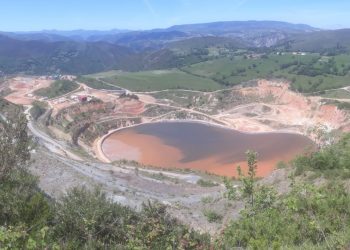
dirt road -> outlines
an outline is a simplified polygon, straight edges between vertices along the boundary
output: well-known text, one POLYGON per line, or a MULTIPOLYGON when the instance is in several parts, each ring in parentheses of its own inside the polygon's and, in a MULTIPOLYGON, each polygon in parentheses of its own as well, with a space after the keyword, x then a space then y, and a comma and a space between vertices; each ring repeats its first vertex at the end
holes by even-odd
POLYGON ((208 209, 212 209, 224 216, 224 221, 227 221, 239 215, 239 211, 243 206, 242 202, 238 202, 233 206, 228 206, 227 201, 222 195, 224 189, 221 185, 209 188, 201 187, 195 183, 202 178, 195 174, 177 173, 162 171, 142 169, 137 170, 132 166, 123 165, 123 166, 104 164, 96 162, 79 162, 46 150, 46 149, 39 148, 37 152, 33 155, 34 162, 30 168, 33 173, 40 177, 40 187, 51 196, 58 199, 70 189, 77 186, 84 186, 90 189, 99 186, 114 201, 119 203, 136 209, 140 209, 142 204, 150 200, 159 202, 167 206, 169 213, 184 223, 194 228, 204 232, 208 232, 214 235, 220 232, 221 224, 209 223, 203 212, 208 209), (203 202, 206 198, 210 203, 203 202))
POLYGON ((28 105, 30 106, 26 106, 26 108, 24 112, 26 114, 28 122, 27 126, 28 126, 29 130, 38 140, 41 143, 47 148, 51 151, 57 153, 57 154, 67 156, 73 159, 81 161, 83 160, 82 158, 73 153, 69 150, 63 144, 52 138, 48 135, 40 130, 35 123, 29 113, 29 109, 30 110, 32 106, 28 105))

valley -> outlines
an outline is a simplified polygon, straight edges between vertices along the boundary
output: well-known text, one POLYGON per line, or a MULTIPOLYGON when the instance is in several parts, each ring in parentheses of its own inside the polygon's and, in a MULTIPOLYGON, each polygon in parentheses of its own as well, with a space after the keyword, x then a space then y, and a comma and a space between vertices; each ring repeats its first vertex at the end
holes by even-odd
MULTIPOLYGON (((224 189, 219 175, 237 176, 236 167, 240 164, 245 171, 244 151, 255 146, 248 146, 240 154, 230 158, 230 151, 235 147, 226 145, 224 140, 219 140, 220 136, 204 135, 209 138, 196 147, 199 139, 188 137, 190 143, 175 148, 165 140, 138 134, 130 134, 127 129, 137 129, 141 125, 153 126, 157 124, 164 124, 164 130, 169 132, 165 122, 194 121, 209 125, 215 129, 233 129, 254 136, 257 132, 267 136, 256 145, 266 145, 262 149, 255 149, 261 152, 259 176, 267 176, 263 181, 273 179, 277 186, 281 185, 281 192, 285 192, 286 170, 274 170, 280 161, 287 162, 308 148, 307 144, 296 143, 300 149, 290 151, 291 155, 280 153, 278 157, 267 158, 266 144, 261 142, 268 140, 272 151, 281 150, 285 139, 279 142, 268 139, 269 133, 302 136, 318 145, 322 140, 317 133, 321 130, 328 131, 350 131, 349 112, 338 108, 332 101, 350 102, 346 95, 338 95, 338 91, 348 91, 347 87, 326 91, 327 97, 316 95, 309 96, 291 91, 291 81, 274 79, 256 79, 227 88, 223 86, 219 89, 210 91, 186 89, 169 89, 167 85, 162 88, 156 87, 138 92, 133 89, 127 89, 125 84, 118 85, 118 80, 105 82, 105 77, 110 75, 114 77, 116 72, 82 77, 60 76, 60 80, 49 77, 23 76, 9 77, 1 86, 9 93, 4 98, 12 103, 24 106, 29 117, 32 109, 38 105, 43 109, 36 118, 31 117, 28 125, 29 129, 40 145, 38 157, 34 154, 35 162, 30 169, 40 177, 40 186, 54 197, 60 197, 64 191, 76 185, 101 185, 113 200, 136 208, 149 199, 160 201, 168 206, 171 214, 185 223, 196 229, 214 234, 222 224, 209 223, 203 213, 211 203, 201 202, 206 196, 215 201, 215 208, 227 221, 238 214, 242 207, 242 203, 237 203, 230 209, 223 210, 227 201, 221 198, 224 189), (214 139, 216 151, 223 153, 224 148, 229 150, 224 158, 231 164, 224 167, 209 151, 204 155, 213 157, 172 167, 175 161, 182 162, 187 152, 192 157, 203 154, 206 144, 214 139), (51 99, 37 94, 39 89, 50 88, 63 79, 74 82, 78 87, 51 99), (91 88, 97 82, 112 88, 91 88), (203 187, 199 184, 201 179, 210 183, 208 187, 203 187), (109 138, 115 135, 114 144, 107 146, 109 138), (149 152, 149 145, 155 152, 149 152), (119 130, 122 136, 118 136, 119 130)), ((147 75, 158 79, 157 82, 168 81, 168 75, 157 71, 149 71, 147 75)), ((181 135, 186 135, 186 129, 175 129, 181 135)))
MULTIPOLYGON (((93 229, 102 242, 97 248, 103 249, 118 241, 123 249, 125 241, 129 244, 125 249, 229 249, 233 246, 256 249, 283 249, 284 245, 314 250, 321 243, 325 250, 348 242, 350 174, 350 41, 349 30, 323 30, 306 25, 271 21, 236 21, 174 26, 162 29, 137 31, 125 30, 97 31, 45 31, 38 33, 0 32, 0 146, 4 155, 1 159, 9 166, 16 166, 0 192, 0 204, 15 203, 18 196, 28 190, 36 190, 17 207, 31 206, 36 211, 49 211, 45 225, 55 224, 55 231, 60 225, 56 220, 63 206, 71 213, 64 219, 68 226, 64 229, 77 227, 76 231, 87 230, 88 234, 73 239, 69 246, 59 237, 57 241, 66 249, 90 248, 86 242, 95 241, 93 229), (119 230, 122 224, 124 232, 111 234, 121 239, 104 239, 104 230, 119 230), (271 242, 252 240, 256 234, 270 234, 271 242), (102 231, 97 225, 99 217, 110 219, 102 231), (157 243, 158 238, 169 236, 167 243, 157 243), (294 241, 283 243, 290 237, 289 232, 294 232, 294 241), (180 239, 184 247, 175 248, 175 241, 180 239), (25 160, 11 161, 22 155, 25 160), (15 190, 12 195, 7 195, 7 190, 15 190), (83 222, 70 223, 76 219, 83 222)), ((38 237, 45 234, 46 227, 38 227, 41 231, 27 237, 38 237)), ((16 224, 18 230, 22 230, 22 224, 16 224)))
MULTIPOLYGON (((49 134, 83 149, 91 157, 110 162, 101 149, 103 142, 108 135, 122 128, 132 127, 136 125, 166 121, 199 121, 248 133, 284 132, 301 134, 317 142, 317 132, 319 128, 329 131, 341 130, 345 132, 349 130, 348 112, 347 105, 350 101, 350 91, 346 84, 347 76, 338 76, 342 82, 339 87, 333 82, 332 87, 325 81, 313 88, 315 92, 303 94, 296 92, 296 84, 304 83, 301 88, 307 87, 311 84, 302 78, 294 81, 283 75, 284 70, 277 66, 284 62, 287 70, 293 68, 295 59, 302 63, 298 67, 310 68, 323 57, 316 55, 282 55, 254 56, 250 53, 229 59, 225 55, 221 59, 193 65, 178 69, 147 71, 134 73, 130 72, 114 71, 76 77, 67 75, 58 77, 11 77, 3 83, 2 87, 10 91, 4 98, 15 104, 33 106, 32 111, 36 110, 35 121, 45 127, 49 134), (276 75, 268 80, 254 77, 266 74, 276 75)), ((340 64, 345 56, 328 59, 340 64)), ((295 73, 291 77, 306 77, 295 73)), ((336 77, 330 73, 329 78, 336 77)), ((343 63, 343 69, 348 66, 343 63)))
MULTIPOLYGON (((4 98, 16 104, 29 105, 36 102, 42 102, 47 110, 36 122, 45 124, 49 133, 77 146, 81 144, 94 157, 107 161, 100 148, 105 136, 116 130, 141 124, 168 121, 190 121, 194 120, 234 129, 238 131, 254 133, 259 132, 290 132, 304 135, 315 140, 315 136, 312 131, 322 125, 329 131, 338 129, 347 131, 349 127, 347 111, 339 109, 335 104, 329 104, 330 100, 336 101, 349 102, 349 99, 331 98, 324 99, 320 96, 306 96, 291 91, 288 82, 279 80, 256 80, 243 85, 239 85, 232 88, 207 92, 187 90, 163 90, 147 92, 134 92, 125 89, 115 90, 102 90, 90 88, 84 83, 78 82, 80 87, 64 95, 49 99, 35 95, 36 88, 54 84, 54 80, 45 80, 39 77, 17 78, 7 80, 8 88, 13 92, 4 98)), ((66 76, 71 79, 75 77, 66 76)))

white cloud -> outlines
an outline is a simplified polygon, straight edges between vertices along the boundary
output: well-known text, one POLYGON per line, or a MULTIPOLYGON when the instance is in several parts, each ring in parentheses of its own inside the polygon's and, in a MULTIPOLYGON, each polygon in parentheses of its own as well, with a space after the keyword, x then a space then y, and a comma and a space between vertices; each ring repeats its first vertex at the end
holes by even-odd
POLYGON ((155 17, 157 16, 157 15, 155 10, 152 5, 151 6, 150 0, 143 0, 144 3, 147 8, 154 18, 155 17))
POLYGON ((238 8, 244 5, 248 0, 237 0, 236 2, 236 6, 234 7, 238 8))

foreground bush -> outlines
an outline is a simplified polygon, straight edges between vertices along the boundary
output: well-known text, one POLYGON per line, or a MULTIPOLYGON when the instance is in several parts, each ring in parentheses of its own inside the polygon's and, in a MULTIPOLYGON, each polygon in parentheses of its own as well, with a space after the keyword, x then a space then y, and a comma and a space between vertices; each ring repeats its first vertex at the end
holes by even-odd
MULTIPOLYGON (((209 237, 192 230, 170 217, 163 205, 148 203, 138 212, 114 203, 100 190, 73 189, 61 200, 56 202, 48 198, 38 187, 36 178, 26 172, 24 167, 29 159, 30 140, 26 133, 26 120, 22 116, 15 120, 0 124, 0 249, 173 249, 232 249, 236 247, 256 249, 348 249, 350 245, 350 195, 338 180, 323 187, 315 187, 310 184, 294 184, 290 193, 279 197, 271 187, 256 185, 255 170, 258 166, 254 152, 248 152, 249 176, 240 175, 243 186, 238 194, 227 178, 225 183, 231 192, 226 196, 232 199, 239 197, 246 200, 246 206, 238 220, 230 222, 216 241, 215 246, 211 246, 209 237)), ((295 162, 297 169, 322 171, 349 170, 350 154, 350 138, 348 134, 336 144, 311 154, 300 157, 295 162)))
POLYGON ((15 249, 29 248, 36 249, 40 246, 51 247, 57 247, 67 249, 153 249, 208 249, 211 241, 207 235, 202 235, 188 228, 169 216, 164 206, 150 203, 144 206, 140 212, 136 212, 128 208, 112 202, 108 199, 104 193, 98 190, 90 191, 83 189, 75 189, 70 192, 59 202, 55 204, 47 199, 38 191, 35 180, 29 174, 23 173, 16 180, 3 182, 0 191, 0 248, 15 249))
POLYGON ((350 195, 341 184, 334 184, 319 188, 313 186, 308 184, 301 184, 293 187, 292 191, 288 194, 281 197, 277 197, 273 189, 265 187, 256 188, 255 197, 254 207, 248 206, 241 213, 241 218, 237 221, 231 222, 229 226, 225 229, 217 243, 218 248, 227 249, 234 247, 239 247, 257 249, 274 249, 299 247, 302 249, 308 248, 343 249, 350 247, 350 226, 350 195))
POLYGON ((164 206, 150 203, 144 206, 140 212, 136 212, 128 208, 112 202, 99 189, 92 192, 82 189, 73 189, 56 207, 54 226, 54 236, 62 241, 64 248, 80 248, 84 246, 94 246, 94 248, 103 248, 126 247, 130 249, 203 249, 209 247, 209 239, 206 235, 201 235, 180 224, 168 215, 164 206))
POLYGON ((322 173, 326 177, 337 177, 350 178, 350 134, 345 134, 339 141, 333 145, 326 146, 318 151, 301 156, 297 157, 294 161, 293 164, 296 169, 296 173, 300 174, 306 171, 316 171, 322 173))
POLYGON ((27 172, 25 168, 30 156, 29 151, 30 139, 27 135, 25 117, 21 116, 14 120, 0 122, 0 227, 0 249, 139 249, 208 249, 210 244, 209 237, 191 230, 168 215, 164 206, 150 203, 144 205, 140 213, 115 203, 108 199, 104 193, 99 190, 91 191, 80 188, 71 190, 62 200, 58 201, 51 200, 42 193, 37 184, 37 179, 27 172))

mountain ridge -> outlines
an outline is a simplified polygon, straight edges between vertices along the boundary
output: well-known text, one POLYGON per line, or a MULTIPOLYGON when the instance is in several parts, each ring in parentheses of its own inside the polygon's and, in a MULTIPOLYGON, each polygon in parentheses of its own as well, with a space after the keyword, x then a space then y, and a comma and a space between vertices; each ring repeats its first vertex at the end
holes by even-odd
MULTIPOLYGON (((171 67, 181 67, 190 62, 199 62, 206 59, 208 47, 226 48, 235 50, 240 49, 255 49, 278 48, 288 51, 305 51, 325 53, 341 51, 350 49, 350 29, 334 30, 320 30, 307 25, 270 21, 234 21, 232 22, 221 22, 180 26, 174 26, 164 29, 145 31, 125 31, 115 30, 115 34, 101 33, 95 36, 88 36, 84 39, 80 38, 60 36, 59 31, 55 34, 37 33, 33 34, 0 32, 0 71, 7 73, 25 72, 31 74, 55 73, 84 74, 115 69, 133 71, 151 69, 161 69, 171 67), (199 29, 199 33, 191 32, 199 29), (216 34, 210 33, 214 29, 216 34)), ((66 34, 89 33, 78 30, 64 33, 66 34)))
MULTIPOLYGON (((138 40, 152 40, 152 36, 159 34, 167 35, 171 37, 170 41, 201 36, 219 36, 248 39, 259 38, 265 34, 272 35, 279 33, 280 37, 284 38, 291 33, 320 31, 320 29, 304 24, 296 24, 278 21, 224 21, 222 22, 218 22, 176 25, 162 29, 140 30, 125 30, 115 29, 102 31, 96 30, 75 30, 69 31, 49 30, 26 32, 7 32, 7 35, 17 39, 28 40, 43 40, 46 38, 55 41, 61 40, 88 41, 105 41, 114 43, 118 43, 122 45, 129 45, 132 47, 134 43, 129 44, 131 39, 138 40), (129 43, 123 43, 123 40, 129 40, 129 43), (282 32, 284 36, 280 36, 282 32), (177 33, 177 36, 172 35, 177 33)), ((135 47, 140 47, 137 42, 135 47)), ((256 45, 265 45, 263 44, 256 43, 256 45)))

